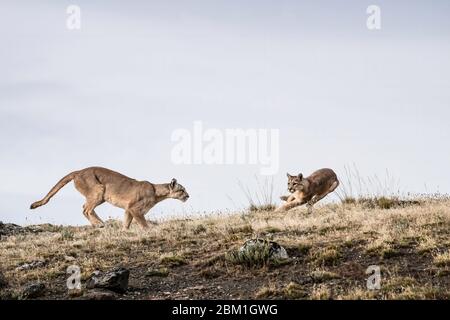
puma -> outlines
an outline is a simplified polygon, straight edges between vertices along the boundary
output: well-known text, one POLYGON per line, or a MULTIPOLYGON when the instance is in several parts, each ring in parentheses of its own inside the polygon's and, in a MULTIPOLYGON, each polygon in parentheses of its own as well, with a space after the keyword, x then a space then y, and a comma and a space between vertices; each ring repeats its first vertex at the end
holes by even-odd
POLYGON ((123 226, 127 230, 134 218, 142 228, 149 228, 144 216, 147 212, 160 201, 171 198, 180 200, 184 202, 190 197, 184 187, 174 179, 169 183, 161 184, 153 184, 147 181, 138 181, 114 171, 105 168, 97 167, 91 167, 79 171, 75 171, 62 178, 50 191, 42 200, 33 203, 30 207, 31 210, 46 204, 58 191, 68 183, 73 180, 76 189, 86 198, 86 202, 83 206, 83 214, 90 222, 94 226, 102 227, 104 224, 94 211, 96 207, 105 202, 107 202, 117 207, 125 209, 125 216, 123 226))
POLYGON ((281 200, 286 201, 283 205, 276 209, 276 211, 284 211, 302 205, 306 203, 308 208, 308 213, 311 213, 313 205, 330 193, 334 191, 339 185, 339 182, 335 173, 332 169, 324 168, 316 171, 306 178, 305 179, 301 173, 297 176, 293 176, 287 173, 288 181, 288 190, 292 195, 279 197, 281 200))

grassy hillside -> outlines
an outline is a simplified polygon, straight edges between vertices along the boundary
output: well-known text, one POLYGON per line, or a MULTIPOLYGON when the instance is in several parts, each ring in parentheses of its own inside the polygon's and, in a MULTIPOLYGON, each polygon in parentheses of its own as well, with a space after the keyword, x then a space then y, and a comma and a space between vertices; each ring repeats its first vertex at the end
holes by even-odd
POLYGON ((281 214, 265 211, 227 216, 214 216, 192 220, 174 220, 152 225, 149 231, 144 232, 135 225, 128 231, 123 231, 119 221, 109 221, 105 228, 44 226, 37 226, 26 232, 2 238, 0 242, 1 270, 10 285, 2 291, 3 297, 16 298, 23 286, 35 282, 43 282, 47 288, 42 298, 70 299, 66 285, 66 268, 75 263, 82 269, 82 282, 96 269, 105 270, 122 265, 130 270, 130 289, 118 298, 139 299, 273 298, 297 299, 450 299, 450 201, 445 199, 405 203, 399 207, 368 205, 356 202, 325 205, 316 209, 312 215, 308 215, 305 208, 281 214), (290 259, 281 263, 258 261, 253 265, 239 265, 231 253, 251 237, 262 237, 274 240, 287 249, 290 259), (371 291, 366 289, 366 268, 371 265, 381 266, 381 290, 371 291), (17 270, 17 266, 37 260, 45 261, 36 267, 25 270, 17 270))

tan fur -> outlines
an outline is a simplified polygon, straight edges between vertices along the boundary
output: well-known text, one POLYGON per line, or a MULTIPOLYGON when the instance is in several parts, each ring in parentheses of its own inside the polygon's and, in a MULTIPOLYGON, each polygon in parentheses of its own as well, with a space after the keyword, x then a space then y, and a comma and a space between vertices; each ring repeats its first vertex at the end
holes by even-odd
POLYGON ((189 197, 183 186, 177 183, 176 179, 172 179, 171 183, 161 184, 153 184, 147 181, 138 181, 125 176, 117 172, 105 168, 97 167, 91 167, 78 171, 72 172, 60 180, 43 199, 32 204, 29 209, 34 209, 46 204, 58 191, 73 179, 76 189, 86 198, 86 202, 83 206, 83 213, 93 226, 104 226, 103 222, 97 215, 94 210, 98 205, 107 202, 118 207, 125 209, 124 228, 128 229, 134 218, 143 228, 149 227, 144 216, 157 203, 165 199, 171 198, 186 201, 189 197))
POLYGON ((302 174, 295 176, 293 176, 288 173, 288 190, 292 193, 288 196, 281 196, 280 199, 287 202, 275 210, 277 211, 284 211, 302 205, 306 203, 308 208, 308 212, 312 212, 312 206, 328 194, 332 192, 340 185, 336 175, 333 170, 326 168, 315 171, 309 177, 304 178, 302 174))

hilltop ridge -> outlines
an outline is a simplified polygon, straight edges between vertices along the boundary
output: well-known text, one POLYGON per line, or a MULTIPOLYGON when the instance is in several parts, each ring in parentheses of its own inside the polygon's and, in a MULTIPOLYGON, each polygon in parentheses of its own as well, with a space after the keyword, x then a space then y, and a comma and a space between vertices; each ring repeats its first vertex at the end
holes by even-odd
POLYGON ((0 241, 1 271, 8 284, 1 289, 3 299, 18 299, 23 288, 30 284, 42 283, 45 287, 39 299, 71 299, 83 297, 86 293, 85 282, 95 270, 107 271, 118 266, 127 268, 130 272, 128 292, 115 296, 120 299, 329 299, 450 299, 450 200, 414 202, 406 206, 387 209, 366 207, 357 203, 321 205, 309 216, 304 208, 284 213, 265 211, 227 215, 212 215, 204 218, 171 220, 152 225, 146 232, 133 225, 129 231, 122 231, 120 221, 108 221, 105 228, 79 227, 45 225, 28 227, 20 232, 3 235, 0 241), (250 257, 246 264, 240 264, 231 253, 239 249, 246 240, 256 237, 275 241, 286 249, 289 259, 280 263, 274 263, 257 256, 250 257), (71 265, 80 266, 82 291, 78 295, 69 294, 66 284, 68 276, 66 268, 71 265), (381 267, 381 289, 367 290, 367 268, 374 265, 381 267))

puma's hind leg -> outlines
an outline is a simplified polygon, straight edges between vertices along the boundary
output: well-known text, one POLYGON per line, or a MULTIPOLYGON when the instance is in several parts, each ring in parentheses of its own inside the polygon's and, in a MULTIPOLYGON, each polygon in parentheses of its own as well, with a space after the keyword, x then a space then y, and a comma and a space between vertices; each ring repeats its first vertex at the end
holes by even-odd
POLYGON ((103 203, 104 202, 103 200, 93 199, 87 199, 86 203, 83 206, 83 213, 93 226, 98 227, 102 227, 104 226, 104 222, 99 218, 94 209, 99 205, 103 203))
POLYGON ((330 187, 328 191, 328 193, 330 193, 334 191, 339 185, 339 183, 340 185, 339 180, 335 180, 337 181, 334 181, 332 185, 330 187))
POLYGON ((333 182, 333 183, 327 191, 322 194, 318 195, 314 195, 312 199, 307 203, 308 213, 312 213, 313 205, 322 199, 330 193, 334 191, 339 185, 339 181, 337 180, 333 182))
POLYGON ((313 205, 322 199, 327 195, 334 191, 339 185, 339 183, 337 179, 330 187, 327 191, 322 194, 318 195, 315 195, 310 201, 312 205, 313 205))
POLYGON ((74 180, 74 184, 77 190, 86 197, 86 202, 83 206, 83 212, 84 216, 88 219, 93 226, 103 227, 104 223, 98 216, 95 211, 95 208, 104 202, 104 193, 105 189, 103 185, 99 183, 94 175, 78 175, 74 180))

